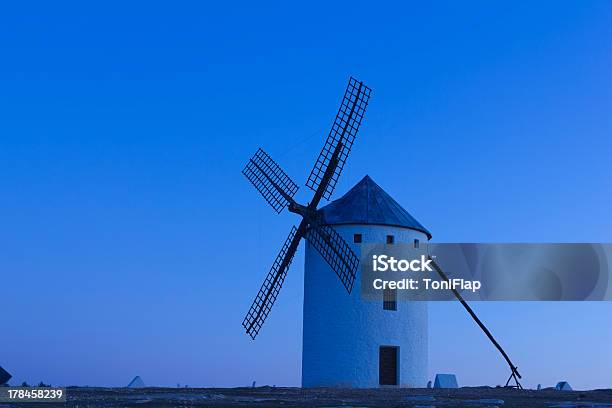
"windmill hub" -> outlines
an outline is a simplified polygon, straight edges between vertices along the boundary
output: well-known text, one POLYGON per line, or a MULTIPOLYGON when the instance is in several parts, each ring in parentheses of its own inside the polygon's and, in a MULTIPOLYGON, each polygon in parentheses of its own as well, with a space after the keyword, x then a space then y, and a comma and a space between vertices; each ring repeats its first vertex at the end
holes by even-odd
POLYGON ((315 208, 314 210, 308 206, 301 205, 294 201, 289 204, 288 209, 289 211, 300 215, 304 218, 311 224, 318 224, 318 220, 319 218, 315 208))

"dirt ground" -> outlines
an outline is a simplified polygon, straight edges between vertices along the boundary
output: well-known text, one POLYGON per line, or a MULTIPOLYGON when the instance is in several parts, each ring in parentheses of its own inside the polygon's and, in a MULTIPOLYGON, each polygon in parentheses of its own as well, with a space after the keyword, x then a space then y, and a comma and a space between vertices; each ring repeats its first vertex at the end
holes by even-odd
MULTIPOLYGON (((495 407, 557 407, 561 408, 596 407, 605 407, 612 408, 612 390, 576 391, 568 392, 549 390, 540 391, 482 387, 449 390, 419 389, 375 389, 365 390, 343 389, 314 389, 259 387, 251 388, 210 389, 160 388, 129 389, 121 388, 67 388, 68 402, 62 406, 73 407, 255 407, 422 407, 470 407, 474 408, 495 407)), ((4 404, 0 403, 0 407, 25 407, 23 404, 4 404)), ((39 408, 52 407, 47 403, 38 403, 31 405, 39 408)))

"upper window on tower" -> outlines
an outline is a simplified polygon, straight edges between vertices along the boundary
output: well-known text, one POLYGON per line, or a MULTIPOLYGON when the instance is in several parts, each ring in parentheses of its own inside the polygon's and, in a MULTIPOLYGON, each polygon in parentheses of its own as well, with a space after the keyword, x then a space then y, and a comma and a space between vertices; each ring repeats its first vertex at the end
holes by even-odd
POLYGON ((394 236, 392 235, 387 235, 386 239, 386 243, 389 244, 394 244, 394 236))
POLYGON ((383 309, 386 310, 396 311, 397 309, 397 290, 395 289, 391 289, 385 288, 383 291, 383 309))
POLYGON ((419 239, 414 239, 414 248, 417 249, 419 248, 419 243, 420 245, 419 239))
POLYGON ((354 243, 361 243, 362 241, 362 234, 354 234, 354 243))

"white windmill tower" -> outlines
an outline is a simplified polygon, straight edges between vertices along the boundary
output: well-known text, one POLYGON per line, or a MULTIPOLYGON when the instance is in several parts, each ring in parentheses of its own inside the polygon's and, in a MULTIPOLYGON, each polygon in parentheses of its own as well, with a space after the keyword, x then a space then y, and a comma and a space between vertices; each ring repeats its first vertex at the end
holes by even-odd
MULTIPOLYGON (((427 371, 427 302, 398 302, 396 291, 386 291, 380 302, 362 300, 359 294, 361 282, 358 275, 355 284, 355 293, 344 297, 340 285, 334 284, 329 267, 309 243, 307 242, 305 264, 303 337, 302 384, 306 387, 325 386, 369 388, 384 385, 410 387, 422 387, 426 385, 427 371)), ((431 234, 415 219, 369 177, 365 177, 343 196, 319 210, 323 224, 330 225, 348 242, 355 253, 359 254, 361 245, 374 244, 402 244, 417 247, 431 239, 431 234)))

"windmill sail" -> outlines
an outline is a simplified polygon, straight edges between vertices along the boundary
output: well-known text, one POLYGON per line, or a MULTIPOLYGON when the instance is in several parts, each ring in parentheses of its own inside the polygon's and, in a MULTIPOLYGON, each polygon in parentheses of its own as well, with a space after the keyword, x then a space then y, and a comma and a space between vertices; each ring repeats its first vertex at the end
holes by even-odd
POLYGON ((321 225, 307 230, 306 238, 338 276, 348 292, 351 293, 359 263, 358 258, 343 238, 330 226, 321 225))
POLYGON ((242 172, 255 187, 278 214, 289 204, 289 200, 296 194, 298 187, 273 159, 264 151, 260 148, 256 153, 249 161, 242 172))
POLYGON ((248 334, 254 339, 257 335, 277 298, 286 276, 288 270, 296 251, 305 227, 305 223, 303 220, 299 229, 293 226, 288 237, 283 245, 250 308, 242 324, 248 334))
POLYGON ((347 158, 359 129, 362 120, 371 94, 371 89, 351 76, 342 101, 342 102, 327 139, 318 157, 306 183, 307 186, 314 191, 318 189, 337 145, 342 142, 342 148, 338 158, 338 164, 325 188, 323 195, 325 199, 329 200, 334 190, 347 158))

